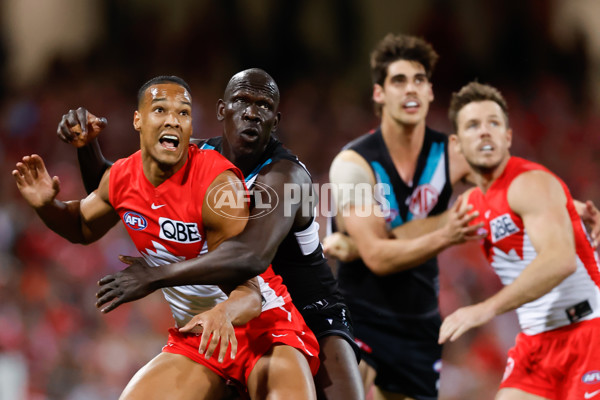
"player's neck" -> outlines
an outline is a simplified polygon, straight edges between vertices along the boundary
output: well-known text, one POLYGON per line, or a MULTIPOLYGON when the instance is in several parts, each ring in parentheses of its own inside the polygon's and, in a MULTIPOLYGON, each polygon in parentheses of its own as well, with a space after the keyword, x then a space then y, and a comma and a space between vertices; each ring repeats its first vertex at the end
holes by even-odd
POLYGON ((405 182, 410 184, 416 170, 417 161, 423 145, 425 132, 425 122, 423 121, 416 125, 403 125, 382 118, 381 128, 383 139, 398 173, 405 182))
POLYGON ((175 165, 162 165, 155 161, 150 159, 145 159, 142 161, 143 171, 145 176, 151 184, 155 187, 157 187, 171 177, 181 169, 185 163, 187 159, 187 155, 175 165))
POLYGON ((424 120, 414 125, 401 124, 396 121, 389 118, 383 118, 381 122, 381 128, 382 134, 387 146, 388 142, 396 148, 401 148, 405 151, 409 151, 418 153, 422 145, 426 127, 424 120))
POLYGON ((256 167, 263 153, 247 152, 237 152, 224 140, 221 152, 223 156, 233 163, 236 167, 240 169, 244 177, 248 176, 256 167))
POLYGON ((486 193, 494 182, 501 176, 506 168, 507 164, 511 157, 509 153, 497 166, 491 168, 477 168, 475 176, 475 182, 482 192, 486 193))

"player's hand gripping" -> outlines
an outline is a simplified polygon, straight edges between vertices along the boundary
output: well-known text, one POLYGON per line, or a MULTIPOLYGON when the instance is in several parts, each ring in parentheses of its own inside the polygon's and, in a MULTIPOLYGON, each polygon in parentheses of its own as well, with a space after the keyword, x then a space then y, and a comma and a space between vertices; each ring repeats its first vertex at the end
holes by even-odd
POLYGON ((478 211, 471 212, 473 206, 468 204, 463 204, 463 197, 459 195, 456 201, 449 211, 446 223, 443 228, 450 243, 455 244, 460 244, 468 241, 481 239, 486 236, 486 232, 482 230, 484 223, 470 224, 473 220, 479 216, 478 211))
POLYGON ((35 154, 23 157, 22 161, 16 164, 16 169, 11 172, 16 182, 18 188, 25 200, 34 208, 39 208, 52 202, 60 190, 60 185, 59 178, 55 176, 51 178, 48 172, 41 157, 35 154))
POLYGON ((106 127, 107 123, 106 118, 98 117, 88 112, 88 110, 80 106, 77 110, 71 110, 66 114, 64 114, 57 128, 57 134, 60 139, 67 143, 69 143, 78 148, 86 145, 92 140, 106 127))
POLYGON ((326 237, 323 241, 323 252, 329 257, 335 258, 343 262, 350 262, 360 257, 359 252, 352 238, 339 232, 336 232, 326 237))
POLYGON ((228 347, 231 346, 230 354, 230 358, 234 359, 237 353, 237 341, 231 319, 228 316, 223 303, 220 303, 212 309, 196 315, 183 327, 179 329, 180 332, 189 333, 201 333, 202 335, 198 351, 205 356, 206 359, 210 359, 218 345, 220 344, 218 356, 218 362, 222 363, 226 356, 228 347))
POLYGON ((105 276, 97 283, 100 287, 96 295, 97 299, 96 306, 101 309, 101 313, 108 313, 124 303, 136 300, 146 296, 156 290, 152 285, 152 277, 156 269, 149 266, 143 258, 139 257, 133 257, 120 255, 119 259, 130 266, 115 274, 105 276), (101 307, 112 301, 112 302, 102 309, 101 307))
POLYGON ((600 213, 593 202, 591 200, 587 200, 585 203, 575 202, 576 208, 585 225, 589 235, 592 241, 592 245, 595 249, 599 245, 600 227, 600 213))

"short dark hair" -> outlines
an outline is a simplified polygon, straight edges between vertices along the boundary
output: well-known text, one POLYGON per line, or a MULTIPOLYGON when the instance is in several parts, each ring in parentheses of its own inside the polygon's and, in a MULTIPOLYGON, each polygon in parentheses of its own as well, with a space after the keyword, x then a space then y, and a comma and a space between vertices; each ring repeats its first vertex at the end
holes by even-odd
MULTIPOLYGON (((421 64, 425 69, 427 78, 431 79, 432 74, 439 57, 430 43, 420 37, 401 34, 388 33, 376 46, 371 53, 370 62, 372 83, 383 86, 388 72, 388 66, 392 63, 399 60, 415 61, 421 64)), ((375 102, 374 109, 377 116, 381 116, 381 112, 382 106, 375 102)))
POLYGON ((419 37, 401 34, 397 35, 389 33, 378 43, 372 52, 370 57, 371 75, 373 84, 383 85, 387 75, 387 69, 390 64, 398 60, 416 61, 424 66, 428 79, 430 79, 439 57, 430 43, 419 37))
POLYGON ((498 104, 504 113, 505 121, 508 127, 508 107, 506 101, 498 89, 488 84, 483 84, 476 81, 472 81, 461 88, 458 92, 454 92, 451 98, 448 116, 453 126, 455 132, 457 132, 457 116, 460 110, 468 104, 473 102, 492 101, 498 104))
POLYGON ((191 95, 191 90, 188 84, 181 78, 177 76, 171 75, 160 75, 162 76, 157 76, 149 80, 142 85, 138 91, 137 97, 137 101, 138 107, 141 102, 144 96, 145 91, 151 86, 164 83, 174 83, 182 87, 191 95))

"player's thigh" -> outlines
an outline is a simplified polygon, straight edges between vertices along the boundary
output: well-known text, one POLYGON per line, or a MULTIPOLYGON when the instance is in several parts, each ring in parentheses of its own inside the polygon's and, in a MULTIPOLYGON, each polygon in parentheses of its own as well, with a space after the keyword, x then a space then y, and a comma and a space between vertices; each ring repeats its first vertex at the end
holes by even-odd
POLYGON ((547 398, 528 393, 522 390, 513 388, 501 388, 494 399, 497 400, 549 400, 547 398))
POLYGON ((340 336, 326 336, 319 340, 320 348, 320 352, 319 356, 321 364, 315 379, 315 385, 319 399, 334 400, 364 400, 364 391, 361 376, 358 369, 358 365, 355 354, 350 344, 345 339, 340 336))
POLYGON ((227 392, 225 381, 214 372, 205 366, 197 363, 182 355, 169 353, 160 353, 137 372, 127 385, 119 400, 162 400, 166 398, 176 400, 219 399, 223 398, 227 392))
POLYGON ((247 384, 251 399, 256 400, 269 398, 269 400, 307 400, 316 399, 316 395, 313 378, 307 361, 305 357, 299 350, 287 345, 275 345, 257 361, 249 376, 247 384))

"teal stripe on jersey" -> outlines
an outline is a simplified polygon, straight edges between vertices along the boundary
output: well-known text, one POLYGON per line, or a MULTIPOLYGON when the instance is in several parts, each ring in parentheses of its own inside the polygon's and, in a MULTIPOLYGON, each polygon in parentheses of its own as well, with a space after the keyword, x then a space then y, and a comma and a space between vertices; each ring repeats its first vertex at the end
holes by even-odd
MULTIPOLYGON (((393 219, 389 223, 392 229, 402 224, 403 222, 400 212, 395 193, 389 177, 387 173, 383 167, 380 163, 376 161, 372 161, 371 165, 376 174, 376 178, 379 183, 386 184, 391 192, 383 194, 388 202, 389 202, 390 208, 389 212, 392 213, 389 217, 393 216, 393 219)), ((383 209, 384 213, 388 210, 384 210, 383 209)), ((386 222, 389 220, 386 218, 386 222)))
POLYGON ((250 182, 260 171, 261 169, 272 162, 272 159, 270 158, 265 161, 265 162, 258 166, 247 176, 245 178, 246 183, 250 182))

